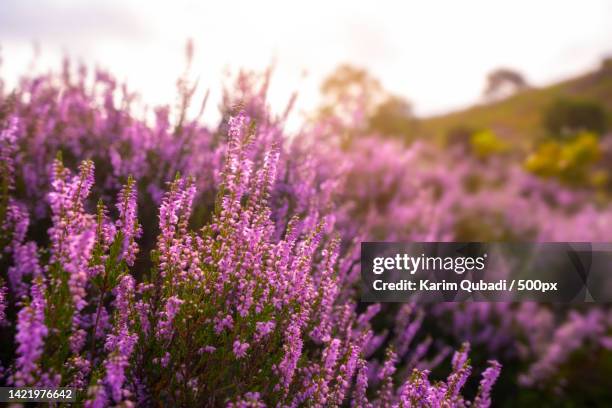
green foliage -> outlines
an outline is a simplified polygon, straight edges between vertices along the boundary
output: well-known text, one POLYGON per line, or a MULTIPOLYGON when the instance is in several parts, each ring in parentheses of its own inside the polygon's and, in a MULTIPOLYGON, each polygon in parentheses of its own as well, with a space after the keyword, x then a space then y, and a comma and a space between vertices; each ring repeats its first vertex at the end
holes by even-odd
POLYGON ((607 122, 606 113, 604 107, 596 101, 576 99, 557 99, 544 110, 543 117, 543 125, 550 135, 563 138, 570 137, 577 132, 586 131, 594 132, 598 134, 603 134, 607 129, 607 122))
POLYGON ((546 136, 542 123, 542 113, 558 99, 585 100, 597 102, 609 115, 612 110, 612 77, 610 69, 605 65, 599 70, 549 86, 538 88, 532 87, 505 99, 493 103, 479 104, 463 110, 419 120, 419 136, 430 139, 442 141, 458 128, 483 129, 491 129, 498 132, 503 130, 505 136, 512 141, 513 146, 527 149, 535 138, 546 136))

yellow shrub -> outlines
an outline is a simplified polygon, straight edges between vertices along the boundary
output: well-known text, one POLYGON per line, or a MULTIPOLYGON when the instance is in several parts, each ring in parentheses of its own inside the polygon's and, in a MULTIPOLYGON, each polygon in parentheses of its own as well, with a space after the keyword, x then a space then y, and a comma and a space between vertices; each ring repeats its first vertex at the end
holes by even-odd
POLYGON ((474 153, 479 157, 483 158, 491 155, 503 153, 509 151, 509 145, 498 137, 492 130, 484 130, 474 133, 470 138, 470 144, 474 153))
POLYGON ((528 157, 525 163, 525 168, 530 172, 543 177, 556 177, 565 182, 575 184, 600 184, 606 175, 594 171, 593 166, 600 160, 602 155, 597 136, 589 132, 584 132, 579 134, 571 140, 565 142, 557 141, 549 141, 540 145, 535 152, 528 157))

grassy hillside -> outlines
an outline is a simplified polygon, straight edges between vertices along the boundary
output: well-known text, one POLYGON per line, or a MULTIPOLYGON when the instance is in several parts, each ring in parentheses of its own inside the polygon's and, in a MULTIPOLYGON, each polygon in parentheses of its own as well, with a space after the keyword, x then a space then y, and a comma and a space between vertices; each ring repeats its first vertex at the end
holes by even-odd
POLYGON ((612 111, 612 60, 607 60, 597 71, 547 87, 539 88, 532 88, 500 101, 488 104, 477 105, 464 110, 444 115, 421 119, 420 124, 420 134, 425 137, 443 141, 450 130, 462 127, 476 130, 486 128, 492 129, 500 136, 514 143, 521 145, 528 144, 545 133, 542 127, 542 113, 545 108, 556 99, 562 97, 586 99, 597 101, 605 107, 609 116, 612 111))

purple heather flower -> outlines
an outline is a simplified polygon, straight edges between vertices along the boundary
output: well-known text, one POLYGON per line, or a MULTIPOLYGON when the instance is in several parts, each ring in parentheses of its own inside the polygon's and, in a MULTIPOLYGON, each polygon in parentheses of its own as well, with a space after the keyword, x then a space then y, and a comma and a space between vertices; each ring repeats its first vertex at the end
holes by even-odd
POLYGON ((235 340, 233 344, 233 352, 237 359, 240 359, 246 356, 248 348, 250 347, 249 343, 245 342, 243 343, 239 340, 235 340))
POLYGON ((226 329, 230 329, 231 330, 233 326, 233 320, 232 316, 228 314, 229 315, 227 315, 223 317, 216 317, 215 320, 215 332, 216 334, 220 334, 222 332, 226 329))
POLYGON ((70 383, 70 386, 79 389, 83 389, 87 386, 88 382, 88 377, 91 371, 91 361, 90 361, 82 356, 76 356, 69 359, 67 363, 68 367, 72 370, 74 370, 75 374, 70 383))
POLYGON ((117 199, 117 208, 119 213, 119 217, 116 223, 117 227, 123 234, 123 243, 122 256, 128 265, 133 266, 134 261, 139 249, 135 240, 140 237, 142 230, 137 218, 137 207, 136 203, 137 197, 137 192, 135 183, 130 176, 127 183, 120 192, 117 199))
POLYGON ((0 327, 5 325, 7 323, 6 320, 6 315, 5 313, 7 305, 7 289, 3 282, 1 280, 0 283, 0 327))
POLYGON ((105 408, 109 405, 108 398, 104 385, 98 380, 98 383, 88 389, 88 394, 90 398, 84 404, 85 408, 105 408))
POLYGON ((386 405, 392 404, 393 400, 393 376, 397 370, 396 366, 397 362, 397 355, 392 349, 388 349, 386 353, 386 358, 382 368, 377 375, 377 379, 381 381, 382 383, 378 393, 378 397, 381 404, 386 405))
POLYGON ((338 356, 340 345, 340 340, 336 339, 332 339, 324 350, 323 355, 324 364, 323 368, 325 373, 330 377, 333 375, 333 371, 335 367, 338 356))
POLYGON ((116 309, 113 331, 107 337, 105 344, 105 348, 110 354, 104 363, 106 372, 104 381, 111 391, 111 397, 116 402, 121 402, 123 395, 123 387, 126 376, 125 372, 137 340, 137 335, 130 332, 128 325, 130 301, 134 294, 134 280, 132 276, 128 275, 124 275, 119 284, 115 289, 115 300, 114 305, 116 309))
POLYGON ((468 355, 470 347, 468 343, 464 343, 460 350, 456 351, 453 356, 451 364, 452 366, 452 371, 447 380, 448 391, 451 399, 457 398, 461 389, 467 380, 471 372, 471 367, 468 363, 468 355))
POLYGON ((6 177, 6 182, 10 190, 14 187, 14 176, 15 166, 14 162, 17 143, 17 133, 19 121, 17 116, 11 116, 6 127, 0 131, 0 169, 2 170, 0 173, 3 178, 6 177))
POLYGON ((460 350, 454 353, 451 363, 454 371, 460 370, 468 361, 468 356, 470 348, 469 343, 463 343, 463 344, 460 350))
POLYGON ((301 332, 298 321, 294 320, 290 324, 286 331, 285 342, 283 349, 284 355, 277 367, 278 373, 281 378, 281 383, 280 383, 284 390, 288 390, 294 376, 298 361, 302 353, 303 342, 301 336, 301 332))
POLYGON ((21 205, 10 199, 7 210, 7 218, 6 222, 12 230, 12 240, 10 244, 6 249, 12 253, 13 261, 13 265, 9 267, 7 273, 10 287, 13 293, 19 298, 27 294, 28 290, 27 286, 24 281, 24 278, 29 276, 36 277, 41 276, 42 272, 38 262, 37 245, 33 241, 24 243, 29 224, 29 217, 23 205, 21 205))
POLYGON ((27 288, 23 281, 23 278, 29 275, 35 278, 41 276, 42 276, 42 270, 39 264, 38 255, 38 250, 37 245, 31 241, 26 243, 15 246, 13 251, 14 265, 8 268, 8 274, 12 289, 18 298, 26 294, 27 288))
POLYGON ((94 164, 90 161, 83 161, 79 167, 79 175, 71 176, 69 171, 63 167, 62 161, 56 160, 53 165, 52 180, 52 191, 48 193, 48 200, 52 210, 52 226, 49 230, 51 241, 51 263, 57 263, 69 274, 68 283, 75 311, 73 317, 70 344, 73 353, 78 353, 84 345, 86 334, 83 328, 84 322, 80 312, 84 309, 87 304, 86 296, 88 280, 90 272, 89 263, 90 257, 94 247, 96 235, 94 217, 84 211, 85 201, 93 185, 94 164))
POLYGON ((208 345, 208 346, 203 347, 201 350, 206 353, 212 353, 216 351, 216 347, 208 345))
POLYGON ((489 367, 484 371, 482 375, 482 379, 479 386, 478 393, 474 401, 473 406, 477 408, 486 408, 490 407, 491 403, 491 398, 490 394, 493 386, 500 374, 501 370, 501 364, 496 361, 489 361, 489 367))
POLYGON ((44 346, 44 340, 47 335, 48 330, 44 322, 44 318, 46 302, 44 293, 45 287, 42 278, 38 278, 31 288, 30 292, 30 303, 22 307, 17 316, 17 333, 15 337, 17 344, 17 351, 16 370, 13 377, 13 382, 15 386, 21 387, 36 384, 36 376, 42 374, 39 372, 38 361, 42 355, 44 346))
POLYGON ((160 361, 160 365, 165 368, 168 367, 170 360, 171 355, 169 354, 171 353, 167 352, 161 357, 160 361))
POLYGON ((23 242, 27 232, 30 221, 26 208, 21 204, 12 199, 9 199, 5 223, 8 223, 4 227, 9 227, 12 231, 12 245, 14 246, 23 242))
POLYGON ((110 389, 112 398, 116 402, 121 402, 123 395, 123 387, 126 377, 126 369, 129 365, 129 357, 131 354, 136 341, 136 336, 128 333, 126 329, 125 331, 119 333, 120 341, 116 351, 106 360, 104 364, 106 372, 105 377, 105 382, 110 389))
POLYGON ((262 322, 257 322, 256 325, 256 331, 255 338, 254 338, 256 342, 261 340, 273 331, 275 327, 276 326, 275 321, 271 320, 272 321, 262 322))
POLYGON ((575 311, 571 311, 566 322, 560 325, 552 334, 552 341, 548 342, 540 357, 529 367, 528 371, 519 376, 519 383, 526 386, 532 386, 547 378, 558 370, 561 365, 568 359, 572 352, 579 348, 589 339, 596 344, 610 326, 606 313, 599 309, 590 309, 587 313, 581 314, 575 311))
POLYGON ((260 393, 256 392, 246 392, 241 398, 234 402, 227 403, 227 408, 265 408, 266 404, 262 401, 260 393))
POLYGON ((166 300, 163 312, 159 315, 159 324, 157 330, 157 334, 158 338, 167 339, 172 334, 173 330, 173 325, 174 319, 176 315, 180 310, 180 306, 184 301, 175 296, 172 296, 166 300))
MULTIPOLYGON (((170 190, 165 195, 159 209, 159 222, 160 234, 157 241, 159 255, 159 266, 163 276, 172 273, 176 273, 187 268, 187 263, 184 259, 184 253, 189 251, 188 246, 183 238, 186 238, 188 224, 191 213, 191 206, 196 192, 195 187, 191 181, 187 181, 183 179, 176 179, 170 186, 170 190)), ((178 276, 173 276, 172 279, 177 280, 178 276)))
POLYGON ((352 407, 371 407, 371 405, 367 398, 366 393, 368 386, 367 364, 364 359, 359 359, 357 364, 358 364, 356 383, 351 404, 352 407))

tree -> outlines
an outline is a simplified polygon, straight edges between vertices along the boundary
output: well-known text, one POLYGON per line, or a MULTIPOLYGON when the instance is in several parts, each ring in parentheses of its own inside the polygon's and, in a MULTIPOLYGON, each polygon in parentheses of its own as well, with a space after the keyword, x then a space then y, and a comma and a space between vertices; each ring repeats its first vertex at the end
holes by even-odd
POLYGON ((320 112, 324 115, 333 115, 353 125, 362 126, 366 124, 367 118, 371 116, 377 106, 385 97, 385 92, 382 86, 378 80, 370 75, 365 69, 352 66, 348 64, 343 64, 336 68, 334 72, 325 79, 321 87, 321 91, 324 101, 320 112), (355 121, 360 121, 363 123, 355 123, 355 121))
POLYGON ((416 121, 413 115, 411 104, 405 99, 399 96, 393 95, 389 95, 386 100, 377 106, 374 113, 369 119, 369 129, 374 132, 384 135, 393 136, 403 136, 408 137, 413 135, 416 127, 416 121))
POLYGON ((483 94, 486 99, 491 100, 497 100, 528 88, 527 82, 522 74, 514 70, 506 68, 500 68, 491 72, 487 77, 487 84, 483 94))
POLYGON ((321 90, 324 100, 320 113, 325 116, 333 115, 343 121, 349 128, 367 130, 381 135, 398 136, 409 136, 414 133, 415 121, 412 111, 412 106, 405 98, 390 93, 382 87, 379 81, 368 73, 365 69, 343 64, 325 79, 322 85, 321 90))

